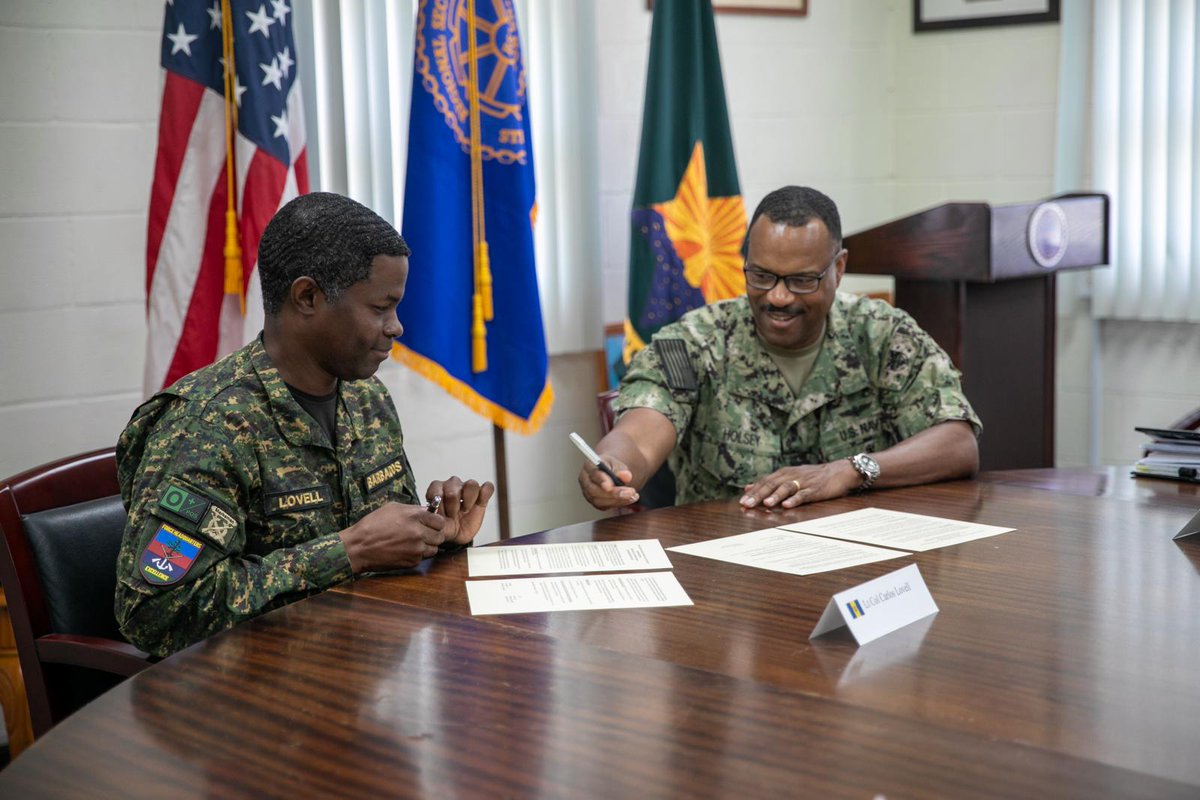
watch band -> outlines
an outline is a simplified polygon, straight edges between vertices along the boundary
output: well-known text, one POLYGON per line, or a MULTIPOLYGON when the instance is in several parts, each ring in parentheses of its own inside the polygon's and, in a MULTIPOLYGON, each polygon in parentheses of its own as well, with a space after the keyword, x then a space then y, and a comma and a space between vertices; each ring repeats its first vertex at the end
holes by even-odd
POLYGON ((862 477, 862 482, 854 492, 860 493, 870 489, 881 473, 878 463, 872 457, 865 453, 859 453, 847 458, 853 467, 862 477))

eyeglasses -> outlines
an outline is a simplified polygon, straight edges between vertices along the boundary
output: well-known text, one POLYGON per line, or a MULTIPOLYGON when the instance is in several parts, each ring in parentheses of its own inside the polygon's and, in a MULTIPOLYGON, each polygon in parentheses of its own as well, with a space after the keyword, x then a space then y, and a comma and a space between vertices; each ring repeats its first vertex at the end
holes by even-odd
POLYGON ((823 271, 817 274, 802 274, 782 276, 752 267, 744 267, 743 271, 745 276, 746 284, 757 291, 771 291, 779 281, 783 279, 786 289, 793 294, 807 294, 817 291, 823 278, 835 264, 840 252, 840 250, 823 271))

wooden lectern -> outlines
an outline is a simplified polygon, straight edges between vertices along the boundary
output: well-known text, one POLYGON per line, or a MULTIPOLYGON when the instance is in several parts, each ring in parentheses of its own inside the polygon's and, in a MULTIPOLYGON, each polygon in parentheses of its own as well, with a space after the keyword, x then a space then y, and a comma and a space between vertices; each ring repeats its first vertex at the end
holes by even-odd
POLYGON ((980 442, 981 470, 1054 467, 1055 319, 1055 275, 1060 271, 1095 267, 1108 263, 1108 197, 1103 194, 1065 194, 1042 202, 999 206, 982 203, 948 203, 844 238, 849 253, 847 272, 894 275, 896 305, 905 310, 944 348, 963 374, 965 391, 985 426, 980 442))

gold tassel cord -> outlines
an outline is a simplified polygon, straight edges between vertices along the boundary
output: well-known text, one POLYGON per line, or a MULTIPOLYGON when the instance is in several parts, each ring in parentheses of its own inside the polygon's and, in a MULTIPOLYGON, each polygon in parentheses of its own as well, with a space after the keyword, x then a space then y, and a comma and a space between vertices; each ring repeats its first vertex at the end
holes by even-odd
POLYGON ((223 50, 224 62, 224 107, 225 111, 227 196, 225 243, 224 248, 225 267, 224 274, 224 294, 238 296, 241 315, 245 317, 245 296, 243 279, 242 256, 239 239, 234 162, 234 135, 237 125, 234 52, 233 47, 233 23, 230 0, 221 0, 223 50))
POLYGON ((484 200, 485 196, 482 168, 482 131, 480 114, 478 61, 476 31, 475 0, 469 0, 469 9, 471 32, 469 43, 470 56, 469 107, 472 131, 472 198, 478 223, 475 242, 478 262, 479 288, 482 299, 484 320, 491 321, 494 316, 489 248, 487 242, 484 200))
POLYGON ((468 92, 470 123, 470 150, 474 279, 474 289, 472 315, 472 372, 479 373, 487 370, 486 329, 483 321, 492 319, 492 281, 486 241, 482 171, 482 152, 479 103, 475 0, 467 0, 468 55, 468 92))
POLYGON ((493 281, 490 266, 489 246, 486 240, 481 240, 478 245, 479 257, 479 285, 482 302, 482 312, 484 320, 491 321, 494 317, 492 290, 493 281))

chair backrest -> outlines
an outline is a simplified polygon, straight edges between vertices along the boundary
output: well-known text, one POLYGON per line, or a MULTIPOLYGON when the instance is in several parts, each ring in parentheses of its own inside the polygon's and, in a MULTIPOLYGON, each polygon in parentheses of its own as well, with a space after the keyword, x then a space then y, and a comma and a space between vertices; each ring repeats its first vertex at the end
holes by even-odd
POLYGON ((1172 423, 1171 427, 1175 429, 1188 430, 1195 430, 1200 428, 1200 408, 1196 408, 1188 414, 1172 423))
MULTIPOLYGON (((99 691, 117 681, 105 675, 103 679, 85 678, 62 665, 68 662, 79 665, 87 660, 61 659, 49 666, 38 641, 63 635, 111 640, 136 653, 119 635, 113 609, 117 555, 127 518, 119 494, 114 450, 109 448, 63 459, 25 472, 0 483, 0 523, 4 546, 0 548, 0 584, 4 587, 25 683, 35 735, 43 732, 99 691), (81 684, 88 687, 81 696, 81 684)), ((86 640, 80 637, 72 646, 86 647, 86 640)))
POLYGON ((27 540, 33 552, 49 619, 49 630, 55 633, 97 636, 113 639, 121 638, 114 615, 112 601, 116 587, 116 564, 127 514, 119 496, 113 495, 22 516, 27 540))
POLYGON ((611 431, 613 427, 615 413, 614 404, 618 394, 618 390, 612 389, 597 394, 596 400, 603 436, 611 431))

